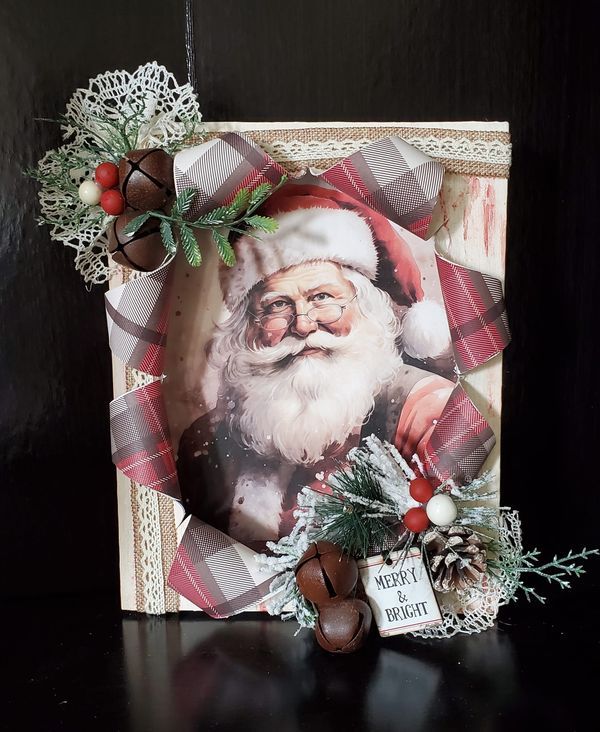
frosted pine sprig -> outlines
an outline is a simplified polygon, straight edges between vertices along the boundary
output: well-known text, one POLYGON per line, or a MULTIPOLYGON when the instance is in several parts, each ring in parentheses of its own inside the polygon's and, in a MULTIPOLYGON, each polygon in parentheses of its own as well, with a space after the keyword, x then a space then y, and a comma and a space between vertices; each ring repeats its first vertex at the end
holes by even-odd
POLYGON ((308 534, 301 522, 296 525, 289 536, 281 538, 278 542, 267 542, 267 546, 272 555, 261 554, 256 557, 257 564, 265 570, 278 573, 271 583, 270 587, 271 599, 267 601, 266 606, 270 615, 280 615, 282 620, 296 619, 301 628, 313 628, 315 624, 317 615, 312 605, 299 593, 295 578, 295 568, 300 558, 307 549, 310 542, 308 534))
POLYGON ((447 485, 450 486, 450 495, 457 499, 457 501, 475 501, 495 499, 498 494, 497 489, 491 489, 487 491, 482 491, 481 489, 488 486, 495 476, 490 471, 486 471, 482 475, 465 485, 458 486, 451 480, 447 481, 447 485))

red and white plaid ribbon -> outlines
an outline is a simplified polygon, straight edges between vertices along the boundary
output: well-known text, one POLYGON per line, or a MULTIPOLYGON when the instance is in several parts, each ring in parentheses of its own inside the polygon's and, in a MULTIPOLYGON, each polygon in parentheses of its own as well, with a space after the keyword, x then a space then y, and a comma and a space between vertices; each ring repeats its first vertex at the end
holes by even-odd
MULTIPOLYGON (((335 187, 422 238, 426 237, 432 214, 442 184, 443 166, 396 136, 374 142, 323 172, 321 177, 335 187)), ((451 330, 452 343, 458 370, 463 373, 475 368, 499 353, 510 341, 507 319, 501 284, 497 279, 452 263, 438 256, 438 272, 451 330)), ((235 133, 228 133, 203 144, 183 151, 176 156, 174 167, 177 193, 190 187, 198 191, 193 205, 193 215, 199 215, 230 201, 241 188, 265 182, 276 183, 285 171, 249 137, 235 133)))
POLYGON ((195 147, 182 150, 175 156, 174 167, 175 186, 177 193, 192 187, 197 193, 187 215, 191 220, 217 207, 229 203, 240 189, 252 188, 265 183, 277 185, 286 171, 248 137, 235 133, 226 133, 219 137, 195 147))
MULTIPOLYGON (((425 238, 443 178, 443 166, 397 137, 389 137, 371 144, 336 164, 321 174, 322 178, 335 187, 421 237, 425 238)), ((178 193, 187 188, 194 188, 197 193, 190 211, 191 218, 231 201, 237 191, 245 187, 252 187, 265 182, 277 184, 286 171, 247 136, 237 133, 227 133, 206 143, 181 151, 176 155, 174 165, 175 188, 178 193)))
POLYGON ((181 498, 162 391, 162 381, 156 381, 131 391, 112 401, 110 407, 111 442, 113 462, 127 477, 144 486, 151 488, 175 498, 181 498))
POLYGON ((470 399, 462 386, 458 384, 453 390, 424 451, 423 462, 426 476, 440 482, 452 477, 459 484, 468 483, 476 477, 495 444, 496 439, 489 424, 470 399))
POLYGON ((265 573, 255 561, 256 552, 198 519, 191 516, 170 571, 168 581, 169 586, 214 618, 224 618, 238 613, 264 600, 269 594, 269 588, 275 573, 265 573))
POLYGON ((421 238, 425 239, 443 179, 443 166, 398 137, 389 137, 374 142, 328 169, 321 175, 325 180, 339 190, 360 201, 421 238))
POLYGON ((504 349, 510 341, 510 333, 501 282, 495 278, 456 264, 436 255, 436 260, 451 336, 457 369, 461 373, 467 372, 483 364, 504 349))
MULTIPOLYGON (((321 175, 327 182, 425 239, 442 180, 443 167, 398 138, 386 138, 370 145, 328 169, 321 175)), ((192 516, 187 527, 169 576, 170 586, 213 617, 227 617, 266 599, 272 577, 257 574, 254 552, 192 516)), ((159 380, 114 400, 111 405, 111 428, 114 462, 123 472, 137 482, 179 499, 180 495, 159 380)), ((174 171, 177 191, 192 187, 198 192, 189 214, 192 218, 231 201, 238 190, 267 182, 276 184, 286 171, 249 138, 238 133, 228 133, 199 146, 182 151, 175 158, 174 171)), ((445 301, 458 370, 464 372, 476 367, 504 349, 510 339, 500 281, 454 264, 438 256, 438 270, 445 301)), ((170 264, 107 294, 107 316, 112 351, 128 365, 156 376, 162 375, 169 306, 170 264)), ((475 407, 460 384, 456 386, 425 451, 425 470, 430 477, 442 480, 451 476, 460 482, 476 475, 496 441, 489 425, 475 407)))
POLYGON ((155 271, 109 291, 105 295, 105 299, 110 348, 119 359, 139 371, 156 376, 161 376, 163 371, 170 305, 170 282, 173 276, 173 268, 167 263, 155 271))

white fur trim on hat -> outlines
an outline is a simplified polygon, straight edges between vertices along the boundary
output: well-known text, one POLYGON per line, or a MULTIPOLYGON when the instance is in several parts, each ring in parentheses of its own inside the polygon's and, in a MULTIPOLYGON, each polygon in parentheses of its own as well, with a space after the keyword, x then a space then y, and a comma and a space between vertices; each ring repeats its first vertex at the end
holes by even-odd
POLYGON ((236 265, 222 271, 222 285, 225 301, 229 308, 234 306, 257 284, 280 270, 309 261, 331 261, 355 269, 371 279, 376 277, 378 259, 371 229, 365 220, 354 211, 329 208, 308 208, 281 213, 274 216, 278 223, 278 230, 271 234, 255 231, 251 231, 259 238, 243 235, 235 242, 236 265))
POLYGON ((431 300, 423 300, 412 305, 408 310, 402 321, 402 341, 404 349, 409 355, 417 359, 436 358, 449 351, 451 341, 446 314, 444 308, 436 302, 431 300))

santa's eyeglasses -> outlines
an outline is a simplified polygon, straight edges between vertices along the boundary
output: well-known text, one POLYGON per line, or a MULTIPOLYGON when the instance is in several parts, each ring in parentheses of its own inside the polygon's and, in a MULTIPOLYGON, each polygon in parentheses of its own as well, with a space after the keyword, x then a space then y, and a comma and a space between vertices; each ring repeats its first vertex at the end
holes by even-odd
POLYGON ((305 317, 318 324, 327 325, 332 324, 341 319, 344 312, 352 303, 357 298, 356 294, 351 300, 344 304, 332 303, 327 303, 317 304, 312 307, 305 313, 295 313, 291 305, 276 313, 270 313, 260 316, 250 312, 254 319, 255 323, 268 332, 278 332, 287 330, 294 321, 300 317, 305 317))

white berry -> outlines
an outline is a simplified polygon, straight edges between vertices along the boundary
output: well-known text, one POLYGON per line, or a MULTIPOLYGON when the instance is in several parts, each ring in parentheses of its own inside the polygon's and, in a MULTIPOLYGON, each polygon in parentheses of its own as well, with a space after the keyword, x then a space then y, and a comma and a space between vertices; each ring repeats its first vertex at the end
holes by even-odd
POLYGON ((80 200, 84 203, 91 206, 98 205, 102 194, 102 189, 94 182, 90 180, 86 180, 79 186, 78 193, 80 200))
POLYGON ((440 526, 448 526, 457 518, 457 508, 453 500, 447 495, 442 493, 433 496, 426 505, 426 512, 429 519, 433 524, 440 526))

